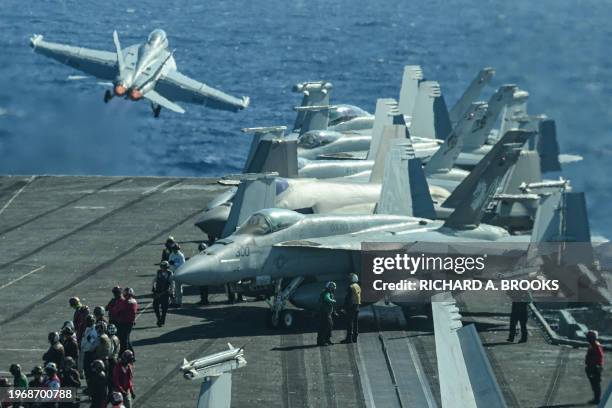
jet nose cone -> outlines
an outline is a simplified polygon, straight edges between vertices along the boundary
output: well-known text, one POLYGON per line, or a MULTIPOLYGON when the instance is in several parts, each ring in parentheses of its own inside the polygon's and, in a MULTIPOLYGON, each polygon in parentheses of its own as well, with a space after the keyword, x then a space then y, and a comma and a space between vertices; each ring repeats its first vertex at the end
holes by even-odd
POLYGON ((179 283, 197 286, 203 286, 215 284, 215 268, 218 264, 216 256, 203 253, 193 257, 186 262, 175 271, 174 280, 179 283))
POLYGON ((196 220, 195 225, 210 237, 214 237, 217 238, 221 236, 223 229, 231 211, 231 207, 228 205, 221 205, 207 210, 196 220))

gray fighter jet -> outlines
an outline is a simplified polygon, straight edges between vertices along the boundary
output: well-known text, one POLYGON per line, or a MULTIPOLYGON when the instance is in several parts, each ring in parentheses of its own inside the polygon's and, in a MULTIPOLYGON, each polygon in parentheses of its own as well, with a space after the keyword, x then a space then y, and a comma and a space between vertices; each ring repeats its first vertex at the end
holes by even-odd
MULTIPOLYGON (((380 187, 383 177, 387 153, 392 140, 399 139, 409 143, 408 134, 404 125, 385 126, 382 133, 374 166, 371 172, 364 175, 364 180, 349 177, 323 180, 308 178, 277 178, 276 183, 276 196, 275 207, 295 210, 300 212, 313 213, 371 214, 380 196, 380 187)), ((430 185, 429 189, 435 203, 441 204, 449 197, 450 193, 469 173, 463 170, 453 169, 453 163, 461 149, 461 138, 483 114, 486 106, 480 102, 472 105, 468 111, 458 123, 442 148, 437 150, 425 167, 430 185)), ((212 239, 223 237, 224 228, 232 206, 234 191, 223 193, 219 198, 211 201, 195 224, 212 239)), ((261 148, 247 158, 247 173, 257 173, 281 169, 278 167, 250 166, 249 163, 266 161, 269 157, 258 157, 262 150, 268 150, 261 148)), ((273 139, 263 143, 271 149, 279 149, 286 141, 273 139)), ((263 131, 274 131, 274 129, 267 129, 263 131)))
MULTIPOLYGON (((498 241, 509 237, 509 233, 502 228, 480 224, 484 208, 509 167, 517 160, 521 148, 529 134, 521 131, 508 133, 487 156, 486 167, 478 174, 474 174, 469 184, 457 191, 466 199, 444 222, 430 220, 434 215, 434 209, 420 163, 417 159, 408 160, 408 170, 413 176, 409 189, 397 188, 403 179, 392 176, 399 174, 398 170, 385 169, 385 178, 376 214, 359 216, 319 214, 309 215, 282 209, 266 209, 255 212, 232 235, 219 241, 204 252, 192 258, 177 270, 175 277, 178 282, 196 285, 213 285, 250 279, 255 286, 276 283, 277 300, 273 309, 272 323, 288 326, 294 321, 289 311, 283 311, 285 303, 298 288, 308 293, 307 301, 294 301, 302 295, 290 299, 300 307, 317 305, 309 298, 313 290, 320 290, 320 282, 332 277, 336 279, 346 279, 345 275, 339 276, 336 267, 342 266, 342 273, 346 274, 345 256, 335 258, 324 253, 327 265, 319 265, 316 252, 299 268, 295 265, 301 261, 300 249, 307 251, 313 241, 328 238, 340 247, 346 242, 354 242, 356 236, 363 241, 382 234, 412 231, 411 238, 423 240, 439 235, 438 239, 461 241, 498 241), (305 276, 314 277, 315 285, 307 284, 301 289, 305 276), (290 284, 282 290, 281 284, 282 278, 293 278, 290 284), (288 249, 293 253, 291 259, 285 255, 288 249), (401 212, 406 215, 392 215, 401 212)), ((243 190, 243 202, 250 206, 249 211, 241 212, 237 205, 228 223, 240 224, 238 216, 250 213, 256 203, 268 204, 274 201, 275 187, 272 180, 266 179, 266 185, 263 189, 254 183, 243 190), (261 195, 264 199, 245 196, 249 190, 261 195)), ((393 164, 402 163, 406 167, 406 161, 393 160, 393 164)))
MULTIPOLYGON (((350 105, 330 105, 329 97, 333 88, 331 82, 303 82, 294 86, 294 91, 304 93, 302 104, 295 108, 298 113, 293 128, 293 133, 298 135, 298 156, 304 159, 365 158, 372 139, 372 135, 380 125, 380 119, 358 107, 350 105)), ((437 149, 438 145, 434 139, 445 139, 451 128, 451 123, 455 125, 477 99, 485 85, 489 82, 495 72, 492 68, 485 68, 480 71, 451 110, 448 112, 438 84, 434 81, 425 81, 421 67, 416 65, 406 65, 404 69, 397 106, 398 111, 404 115, 405 121, 410 128, 412 118, 418 116, 415 122, 415 128, 418 132, 413 138, 418 157, 427 158, 437 149), (419 132, 424 133, 425 137, 419 137, 419 132)))
POLYGON ((135 101, 145 99, 150 102, 155 117, 159 116, 162 107, 178 113, 186 112, 177 102, 193 103, 221 110, 236 111, 246 108, 249 103, 249 97, 236 98, 186 76, 178 71, 166 34, 162 29, 155 29, 149 35, 146 43, 132 45, 124 49, 121 48, 117 32, 113 33, 115 52, 83 48, 45 41, 42 35, 34 35, 29 41, 35 52, 47 56, 102 80, 112 81, 113 91, 106 90, 103 101, 108 102, 115 96, 135 101))

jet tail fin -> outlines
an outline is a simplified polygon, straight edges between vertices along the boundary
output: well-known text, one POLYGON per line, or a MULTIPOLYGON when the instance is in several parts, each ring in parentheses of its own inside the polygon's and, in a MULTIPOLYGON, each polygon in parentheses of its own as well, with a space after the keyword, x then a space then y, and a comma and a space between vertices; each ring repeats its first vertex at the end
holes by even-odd
POLYGON ((502 135, 507 131, 511 129, 517 129, 521 127, 521 122, 525 119, 527 119, 527 103, 529 95, 528 91, 520 90, 517 86, 514 90, 512 97, 506 102, 502 118, 500 132, 502 135))
MULTIPOLYGON (((375 149, 370 148, 370 152, 373 152, 374 165, 371 169, 369 183, 380 183, 382 182, 385 169, 385 164, 392 141, 394 139, 398 138, 405 139, 409 138, 409 134, 404 122, 403 115, 398 112, 388 110, 386 110, 386 122, 389 122, 380 130, 379 134, 376 138, 377 145, 375 149), (392 115, 393 112, 397 114, 392 115)), ((374 143, 374 137, 373 135, 372 143, 374 143)), ((387 105, 384 109, 390 108, 387 105)))
POLYGON ((446 220, 444 225, 453 228, 472 228, 479 225, 484 213, 484 209, 490 201, 508 170, 518 159, 522 147, 533 133, 523 130, 514 130, 506 133, 493 147, 453 192, 441 206, 455 209, 446 220))
POLYGON ((244 169, 244 173, 257 173, 276 172, 282 177, 292 178, 297 177, 298 171, 297 166, 297 140, 291 139, 286 139, 282 137, 286 128, 286 127, 253 128, 247 128, 242 131, 255 133, 250 149, 244 169))
POLYGON ((125 73, 125 64, 123 55, 117 31, 115 31, 117 30, 113 31, 113 38, 117 56, 117 61, 119 73, 119 77, 123 77, 125 73))
POLYGON ((485 114, 487 105, 483 102, 472 103, 465 114, 460 117, 454 128, 444 143, 432 156, 425 166, 426 174, 445 173, 451 170, 458 156, 461 151, 465 135, 469 133, 473 127, 485 114))
POLYGON ((539 126, 537 140, 537 149, 540 159, 541 172, 550 172, 561 171, 561 165, 559 161, 559 147, 556 132, 556 125, 554 119, 544 119, 539 121, 539 126))
MULTIPOLYGON (((324 106, 329 105, 330 92, 332 88, 332 84, 324 81, 318 81, 314 82, 297 83, 293 88, 293 91, 303 93, 302 103, 301 103, 300 107, 314 106, 324 106)), ((293 132, 301 129, 304 124, 305 120, 308 116, 308 111, 304 110, 297 110, 296 120, 293 127, 293 132)), ((315 125, 321 125, 324 119, 311 113, 309 120, 311 121, 316 118, 315 125)), ((326 123, 323 129, 328 128, 326 123)), ((304 131, 299 132, 304 134, 304 131)))
POLYGON ((576 192, 558 191, 542 198, 536 214, 531 239, 531 243, 548 242, 591 242, 591 237, 585 197, 584 192, 576 192))
POLYGON ((276 187, 275 179, 276 173, 268 173, 266 174, 245 174, 240 176, 241 181, 232 202, 232 207, 226 223, 222 233, 222 238, 229 236, 235 231, 237 227, 247 220, 250 215, 257 211, 267 208, 275 207, 276 187))
POLYGON ((503 183, 502 194, 519 194, 524 193, 520 185, 528 185, 531 183, 537 183, 542 181, 542 176, 540 170, 540 159, 537 152, 529 150, 523 149, 520 153, 518 160, 509 170, 503 183))
POLYGON ((400 138, 405 134, 405 127, 401 125, 393 125, 385 128, 385 132, 394 132, 397 136, 391 142, 387 160, 385 160, 384 175, 381 187, 380 199, 376 207, 375 213, 382 214, 402 215, 433 219, 436 215, 426 179, 422 167, 421 160, 414 157, 414 150, 409 140, 400 138))
POLYGON ((452 128, 446 104, 439 85, 437 81, 423 81, 419 83, 419 88, 415 104, 410 127, 411 134, 424 138, 428 138, 445 140, 451 131, 452 128))
POLYGON ((585 197, 584 192, 557 191, 549 195, 542 197, 537 210, 527 257, 528 261, 539 255, 546 255, 553 258, 558 265, 576 265, 581 264, 589 266, 594 264, 594 256, 585 197), (571 247, 566 244, 571 243, 571 247))
POLYGON ((439 379, 442 407, 458 406, 475 408, 480 407, 506 407, 503 395, 474 325, 470 324, 462 327, 461 317, 455 301, 449 293, 442 293, 432 297, 432 309, 439 379))
POLYGON ((452 124, 457 123, 467 111, 472 103, 476 102, 484 87, 488 84, 495 73, 495 69, 489 67, 481 69, 472 81, 458 101, 455 104, 449 112, 449 117, 452 124))
POLYGON ((399 102, 398 106, 399 110, 403 115, 408 116, 412 115, 419 88, 419 84, 423 79, 423 71, 419 65, 408 65, 404 67, 404 71, 402 81, 399 97, 399 102))
POLYGON ((367 156, 367 160, 375 160, 377 156, 378 151, 382 138, 384 127, 393 124, 393 119, 391 112, 397 107, 397 102, 391 98, 381 98, 377 99, 374 122, 372 130, 372 136, 369 150, 367 156))
MULTIPOLYGON (((502 85, 490 98, 487 104, 487 110, 485 114, 475 125, 471 132, 465 137, 462 151, 466 152, 475 150, 482 146, 486 141, 498 117, 506 104, 511 102, 516 89, 516 85, 502 85)), ((502 137, 506 130, 502 130, 500 134, 502 137)))

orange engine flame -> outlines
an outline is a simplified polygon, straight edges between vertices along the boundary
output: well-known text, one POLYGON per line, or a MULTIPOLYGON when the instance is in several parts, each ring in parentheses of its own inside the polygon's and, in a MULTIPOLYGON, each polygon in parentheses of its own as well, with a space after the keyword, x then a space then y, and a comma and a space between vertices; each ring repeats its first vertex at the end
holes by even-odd
POLYGON ((143 96, 142 92, 139 90, 135 88, 132 88, 129 93, 129 98, 134 101, 141 99, 143 96))
POLYGON ((115 95, 120 96, 122 96, 126 94, 127 90, 122 84, 118 84, 114 87, 114 91, 115 95))

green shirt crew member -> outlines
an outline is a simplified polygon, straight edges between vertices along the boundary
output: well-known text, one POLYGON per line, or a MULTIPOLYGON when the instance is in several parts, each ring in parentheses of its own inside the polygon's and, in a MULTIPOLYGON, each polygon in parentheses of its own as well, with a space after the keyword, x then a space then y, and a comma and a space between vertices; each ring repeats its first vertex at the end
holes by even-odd
POLYGON ((331 281, 326 284, 325 288, 321 293, 319 301, 319 328, 317 338, 317 345, 321 346, 332 345, 331 337, 333 328, 333 318, 336 302, 334 294, 336 289, 336 284, 331 281))

